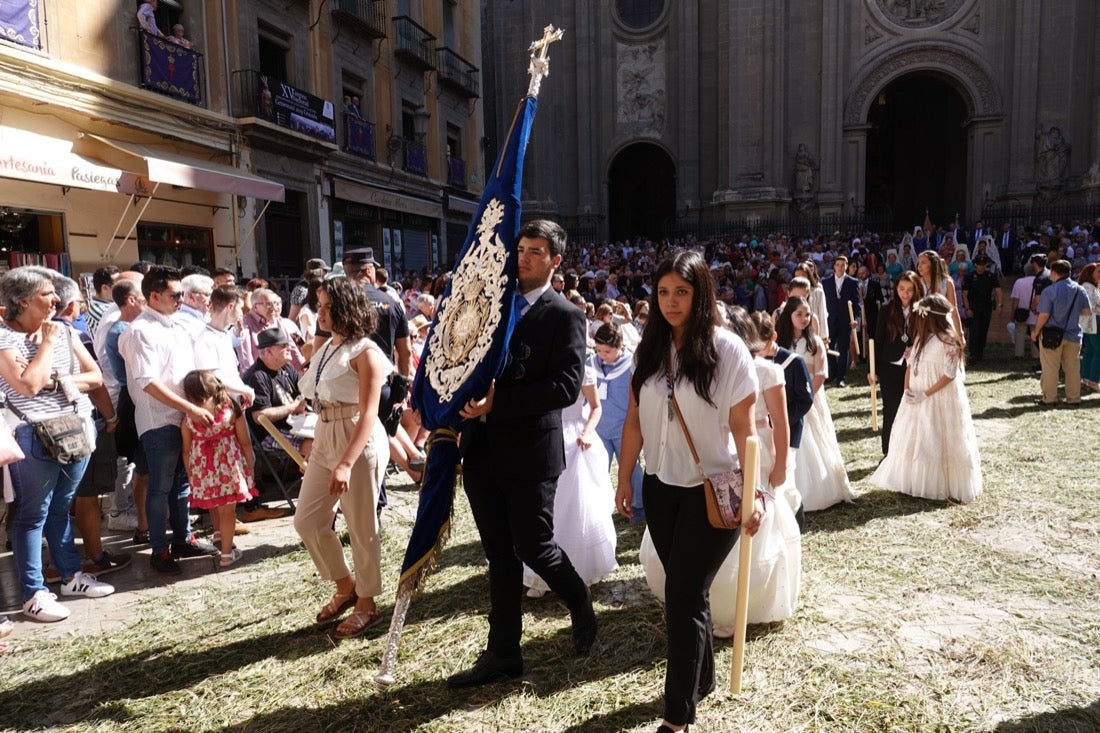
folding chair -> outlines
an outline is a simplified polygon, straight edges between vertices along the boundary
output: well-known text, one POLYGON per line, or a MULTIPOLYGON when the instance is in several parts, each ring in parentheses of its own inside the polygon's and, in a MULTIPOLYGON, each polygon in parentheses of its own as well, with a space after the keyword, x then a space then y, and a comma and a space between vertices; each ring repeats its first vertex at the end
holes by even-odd
POLYGON ((291 461, 304 471, 307 462, 298 451, 266 416, 254 415, 255 424, 264 431, 254 430, 254 451, 258 460, 270 475, 293 511, 295 505, 291 496, 292 490, 302 482, 300 474, 293 480, 286 480, 286 476, 298 474, 296 470, 287 471, 291 468, 291 461), (279 447, 278 451, 267 450, 263 446, 263 440, 267 436, 271 437, 279 447))

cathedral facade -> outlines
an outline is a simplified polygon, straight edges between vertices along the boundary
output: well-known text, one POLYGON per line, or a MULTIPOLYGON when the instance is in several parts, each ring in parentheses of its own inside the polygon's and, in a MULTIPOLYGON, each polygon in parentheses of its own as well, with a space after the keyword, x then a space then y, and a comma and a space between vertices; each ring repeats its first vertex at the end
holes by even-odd
POLYGON ((550 22, 567 32, 551 53, 551 75, 545 80, 525 174, 525 215, 553 215, 586 238, 655 236, 750 220, 815 222, 864 217, 891 228, 906 228, 925 221, 970 223, 1005 206, 1025 210, 1100 206, 1100 5, 1092 0, 738 0, 727 1, 615 0, 597 3, 550 0, 485 4, 483 8, 483 63, 486 85, 486 158, 504 136, 516 100, 525 87, 524 49, 550 22))

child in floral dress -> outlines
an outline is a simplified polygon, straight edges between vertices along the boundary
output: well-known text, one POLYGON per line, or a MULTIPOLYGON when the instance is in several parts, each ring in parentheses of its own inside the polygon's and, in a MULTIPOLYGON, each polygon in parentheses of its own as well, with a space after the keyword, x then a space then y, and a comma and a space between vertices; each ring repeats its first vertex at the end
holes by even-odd
POLYGON ((233 545, 237 502, 243 502, 258 494, 254 480, 254 456, 245 416, 237 403, 232 400, 212 370, 194 370, 183 379, 184 395, 188 401, 208 411, 214 418, 209 426, 198 425, 187 415, 182 424, 183 455, 190 484, 190 505, 209 510, 215 531, 215 542, 220 544, 220 566, 228 566, 240 559, 243 553, 233 545))

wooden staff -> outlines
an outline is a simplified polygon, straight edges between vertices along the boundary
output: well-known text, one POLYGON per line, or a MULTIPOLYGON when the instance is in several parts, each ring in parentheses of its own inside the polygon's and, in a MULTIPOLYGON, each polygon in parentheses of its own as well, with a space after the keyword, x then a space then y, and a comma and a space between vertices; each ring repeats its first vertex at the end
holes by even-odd
MULTIPOLYGON (((853 306, 850 300, 847 303, 850 319, 850 323, 855 321, 853 306)), ((859 356, 861 352, 860 353, 859 340, 859 335, 855 333, 855 338, 853 342, 855 349, 856 355, 859 356)))
MULTIPOLYGON (((738 581, 735 612, 735 622, 731 677, 731 693, 740 694, 747 627, 747 612, 751 563, 751 550, 752 538, 745 533, 740 532, 740 543, 738 581)), ((741 514, 742 522, 752 515, 754 509, 755 491, 759 471, 758 460, 759 443, 756 435, 746 438, 745 459, 741 462, 744 479, 741 504, 741 514)))
POLYGON ((871 424, 873 432, 877 432, 879 428, 877 410, 877 382, 875 352, 875 339, 869 339, 868 345, 869 375, 874 379, 870 385, 871 393, 871 424))

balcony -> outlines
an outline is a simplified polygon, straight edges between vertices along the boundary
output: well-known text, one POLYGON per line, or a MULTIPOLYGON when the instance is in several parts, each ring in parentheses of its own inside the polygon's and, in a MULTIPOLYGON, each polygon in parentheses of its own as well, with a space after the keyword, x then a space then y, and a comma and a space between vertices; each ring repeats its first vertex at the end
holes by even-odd
POLYGON ((204 96, 205 84, 203 54, 157 37, 138 29, 137 34, 141 87, 201 106, 205 106, 204 96))
POLYGON ((344 117, 345 129, 345 151, 373 160, 376 160, 375 145, 375 125, 357 116, 345 113, 344 117))
POLYGON ((447 86, 465 98, 479 98, 479 70, 448 47, 443 47, 438 50, 438 77, 441 84, 447 86))
POLYGON ((413 140, 404 139, 402 142, 403 152, 403 169, 407 172, 423 176, 427 175, 427 151, 425 143, 413 140))
POLYGON ((447 185, 465 189, 467 185, 466 172, 466 165, 464 160, 456 157, 447 156, 447 185))
POLYGON ((350 26, 355 27, 369 39, 386 38, 386 15, 385 0, 335 0, 332 12, 335 18, 346 23, 350 26))
POLYGON ((281 80, 252 69, 232 71, 234 92, 233 114, 236 118, 257 117, 280 126, 329 143, 335 143, 335 122, 332 103, 292 86, 281 80))
POLYGON ((436 69, 435 55, 431 43, 437 39, 425 29, 406 16, 398 16, 393 18, 395 31, 394 52, 397 57, 423 72, 436 69))

